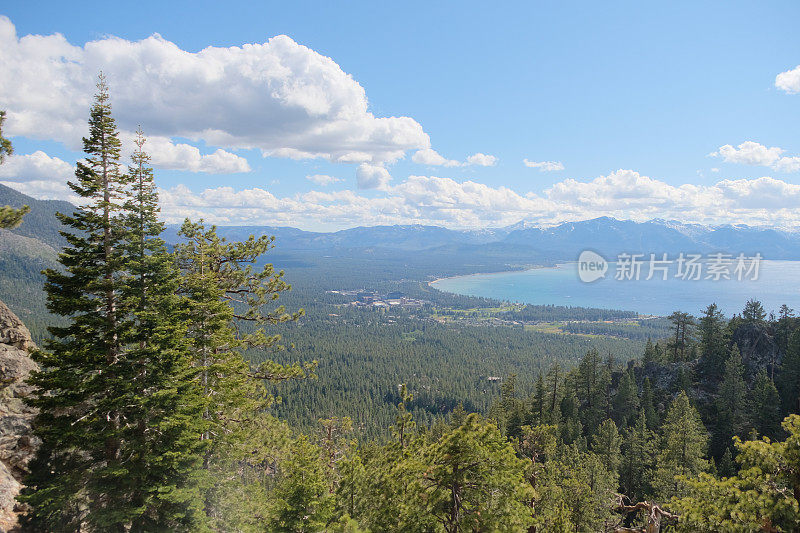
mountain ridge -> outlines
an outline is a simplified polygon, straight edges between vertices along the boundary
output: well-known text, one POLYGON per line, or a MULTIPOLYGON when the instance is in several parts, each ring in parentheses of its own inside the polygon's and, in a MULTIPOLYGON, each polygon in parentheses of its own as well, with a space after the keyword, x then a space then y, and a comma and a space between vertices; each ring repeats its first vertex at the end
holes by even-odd
MULTIPOLYGON (((250 235, 274 235, 280 251, 325 253, 334 250, 384 248, 403 254, 437 250, 448 250, 456 254, 460 248, 474 254, 483 250, 495 254, 505 248, 533 256, 557 260, 573 260, 583 249, 591 249, 609 257, 623 253, 745 253, 751 255, 760 252, 765 258, 800 260, 800 232, 771 227, 736 224, 707 225, 660 219, 638 222, 605 216, 579 221, 544 224, 521 221, 507 227, 459 230, 425 224, 361 226, 329 232, 308 231, 289 226, 252 225, 218 227, 219 234, 231 240, 245 239, 250 235)), ((37 200, 0 184, 0 204, 16 207, 26 204, 32 208, 20 227, 10 231, 18 235, 37 239, 57 250, 65 244, 55 212, 69 212, 76 208, 68 202, 53 200, 37 200)), ((179 225, 169 224, 164 233, 165 240, 172 244, 178 241, 179 225)))

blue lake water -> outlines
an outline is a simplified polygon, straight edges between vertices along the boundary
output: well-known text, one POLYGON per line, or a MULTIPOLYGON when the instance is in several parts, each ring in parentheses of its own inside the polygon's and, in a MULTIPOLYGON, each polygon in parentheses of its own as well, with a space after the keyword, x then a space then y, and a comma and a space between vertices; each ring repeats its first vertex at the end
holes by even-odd
POLYGON ((647 273, 644 269, 639 280, 615 280, 615 263, 609 263, 609 270, 605 277, 591 283, 582 282, 578 275, 578 264, 573 262, 546 268, 539 268, 523 271, 471 275, 437 280, 432 285, 439 290, 464 295, 486 297, 527 304, 572 306, 630 310, 642 314, 667 315, 676 310, 690 313, 696 316, 711 303, 716 303, 726 315, 739 313, 748 299, 755 298, 761 301, 767 311, 777 311, 783 303, 800 312, 800 261, 764 261, 760 262, 758 279, 709 279, 691 280, 676 278, 671 271, 667 280, 662 280, 659 273, 649 280, 644 280, 647 273))

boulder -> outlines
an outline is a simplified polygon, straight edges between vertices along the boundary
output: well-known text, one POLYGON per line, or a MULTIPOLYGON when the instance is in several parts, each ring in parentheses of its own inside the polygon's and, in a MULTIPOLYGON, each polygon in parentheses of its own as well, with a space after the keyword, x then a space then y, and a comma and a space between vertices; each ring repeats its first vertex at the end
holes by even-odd
POLYGON ((35 349, 29 331, 16 315, 4 304, 0 301, 0 532, 12 530, 17 522, 17 503, 15 498, 19 491, 24 477, 28 471, 28 464, 34 454, 39 440, 31 433, 31 424, 36 411, 24 403, 24 398, 33 392, 33 388, 25 382, 29 374, 38 368, 36 364, 29 356, 29 351, 35 349))

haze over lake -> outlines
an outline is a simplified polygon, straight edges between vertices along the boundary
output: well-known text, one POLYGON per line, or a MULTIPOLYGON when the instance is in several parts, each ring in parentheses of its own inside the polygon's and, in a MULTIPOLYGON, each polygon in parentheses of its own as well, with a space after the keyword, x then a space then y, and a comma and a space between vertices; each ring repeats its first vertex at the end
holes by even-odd
POLYGON ((605 277, 591 283, 584 283, 578 278, 577 262, 559 264, 555 267, 537 268, 531 270, 462 276, 437 280, 432 284, 436 289, 463 295, 495 298, 514 302, 539 305, 556 305, 631 310, 642 314, 667 315, 678 309, 698 316, 709 303, 716 303, 727 316, 740 312, 749 298, 759 298, 767 311, 777 311, 783 303, 794 309, 800 310, 800 261, 761 261, 758 280, 689 280, 677 279, 671 275, 666 281, 657 276, 647 281, 645 271, 639 280, 615 280, 615 263, 609 263, 609 270, 605 277))

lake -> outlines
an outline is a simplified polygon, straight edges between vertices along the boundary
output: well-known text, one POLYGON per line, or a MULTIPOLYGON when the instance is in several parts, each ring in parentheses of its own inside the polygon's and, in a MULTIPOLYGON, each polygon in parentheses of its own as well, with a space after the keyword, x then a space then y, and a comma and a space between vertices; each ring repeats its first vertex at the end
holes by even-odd
POLYGON ((441 279, 433 282, 431 286, 443 291, 464 295, 486 297, 526 304, 575 306, 636 311, 641 314, 666 316, 676 310, 698 315, 711 303, 716 303, 727 316, 739 313, 748 299, 755 298, 761 301, 766 311, 777 311, 783 303, 800 312, 800 261, 773 261, 761 260, 757 279, 710 279, 690 280, 673 277, 672 272, 665 281, 658 274, 649 280, 645 280, 647 272, 643 271, 640 279, 615 279, 616 263, 608 263, 609 269, 605 277, 589 283, 579 280, 577 262, 570 262, 551 267, 538 268, 522 271, 472 275, 441 279))

